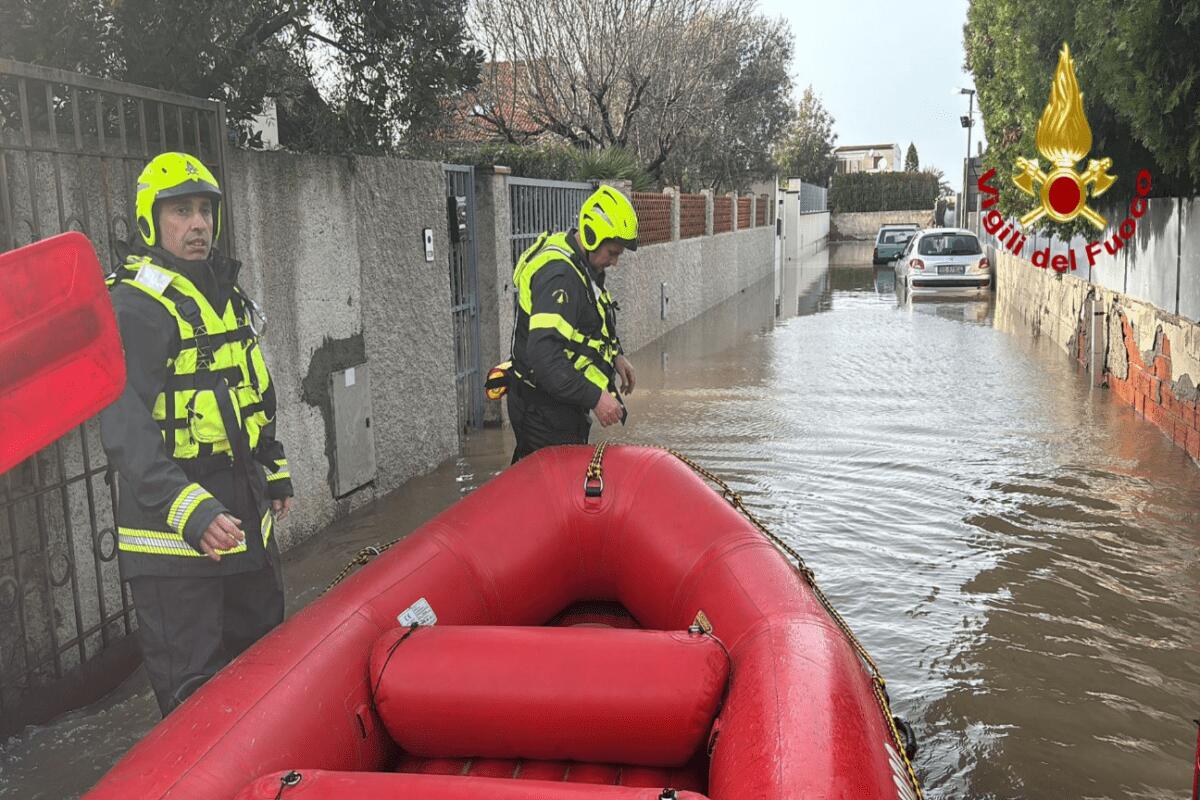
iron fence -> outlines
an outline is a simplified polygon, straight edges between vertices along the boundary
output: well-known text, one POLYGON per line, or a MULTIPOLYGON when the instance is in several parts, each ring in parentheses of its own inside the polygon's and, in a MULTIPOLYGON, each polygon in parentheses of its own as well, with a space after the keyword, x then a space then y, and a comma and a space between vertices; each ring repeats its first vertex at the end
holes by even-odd
MULTIPOLYGON (((99 697, 135 667, 138 655, 129 635, 134 627, 132 603, 119 571, 113 513, 115 490, 104 479, 107 469, 95 420, 91 420, 0 477, 0 737, 99 697)), ((190 151, 211 167, 226 188, 225 205, 229 206, 228 183, 224 181, 225 120, 223 106, 216 102, 0 59, 0 252, 68 230, 79 230, 89 237, 103 261, 114 263, 119 242, 133 235, 132 213, 136 178, 145 162, 158 152, 170 149, 190 151)), ((232 243, 231 215, 225 210, 223 240, 232 243)))
POLYGON ((474 168, 470 166, 442 165, 446 178, 448 217, 450 239, 449 262, 451 289, 451 307, 454 333, 456 381, 459 432, 483 426, 483 389, 480 365, 480 345, 474 179, 474 168))
POLYGON ((523 251, 544 231, 564 231, 576 227, 580 208, 594 189, 591 183, 557 181, 521 178, 509 178, 507 182, 510 194, 511 226, 511 250, 513 267, 523 251))

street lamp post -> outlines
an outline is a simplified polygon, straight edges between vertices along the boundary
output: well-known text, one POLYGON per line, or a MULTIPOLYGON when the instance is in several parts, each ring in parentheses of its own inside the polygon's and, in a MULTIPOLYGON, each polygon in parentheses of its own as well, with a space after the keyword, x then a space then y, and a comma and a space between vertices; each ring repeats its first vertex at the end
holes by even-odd
POLYGON ((968 115, 960 118, 961 125, 967 129, 967 142, 966 159, 964 163, 963 178, 962 207, 959 213, 960 227, 967 227, 968 216, 967 199, 969 191, 969 167, 971 156, 971 138, 973 123, 973 98, 976 91, 972 88, 960 88, 957 93, 968 95, 969 99, 969 106, 968 115))

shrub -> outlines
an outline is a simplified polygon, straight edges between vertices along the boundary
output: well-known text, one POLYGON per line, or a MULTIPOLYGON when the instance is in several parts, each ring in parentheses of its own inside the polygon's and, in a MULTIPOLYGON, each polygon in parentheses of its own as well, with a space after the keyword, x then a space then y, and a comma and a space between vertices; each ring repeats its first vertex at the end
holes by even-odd
POLYGON ((932 209, 940 191, 938 177, 929 171, 917 172, 852 173, 834 175, 829 194, 829 204, 832 211, 836 213, 920 209, 932 209))

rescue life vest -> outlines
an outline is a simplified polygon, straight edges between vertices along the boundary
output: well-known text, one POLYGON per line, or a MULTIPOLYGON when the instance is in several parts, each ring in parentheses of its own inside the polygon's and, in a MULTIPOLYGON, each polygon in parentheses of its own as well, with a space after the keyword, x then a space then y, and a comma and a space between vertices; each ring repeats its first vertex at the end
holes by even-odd
MULTIPOLYGON (((270 422, 263 399, 271 382, 252 317, 258 308, 237 285, 220 314, 188 277, 154 262, 149 256, 130 256, 124 265, 106 279, 110 289, 123 283, 158 301, 177 323, 180 349, 168 358, 166 382, 152 403, 152 418, 158 423, 169 455, 194 479, 212 468, 229 467, 237 457, 249 462, 257 448, 263 428, 270 422)), ((208 493, 196 482, 175 501, 169 513, 170 528, 148 525, 146 520, 126 520, 130 515, 123 502, 118 517, 119 548, 124 551, 165 555, 202 556, 182 539, 182 531, 189 514, 208 493)), ((286 463, 270 464, 268 481, 290 479, 286 463)), ((268 542, 273 528, 269 512, 261 520, 263 544, 268 542)), ((247 548, 244 542, 227 552, 241 552, 247 548)))

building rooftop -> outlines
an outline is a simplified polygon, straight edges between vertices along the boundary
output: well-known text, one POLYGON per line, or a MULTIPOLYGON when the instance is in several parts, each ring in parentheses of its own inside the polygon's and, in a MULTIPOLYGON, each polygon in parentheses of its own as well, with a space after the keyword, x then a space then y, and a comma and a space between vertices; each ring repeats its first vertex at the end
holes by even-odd
POLYGON ((835 148, 833 152, 878 149, 891 149, 900 147, 895 143, 884 143, 880 144, 848 145, 835 148))

